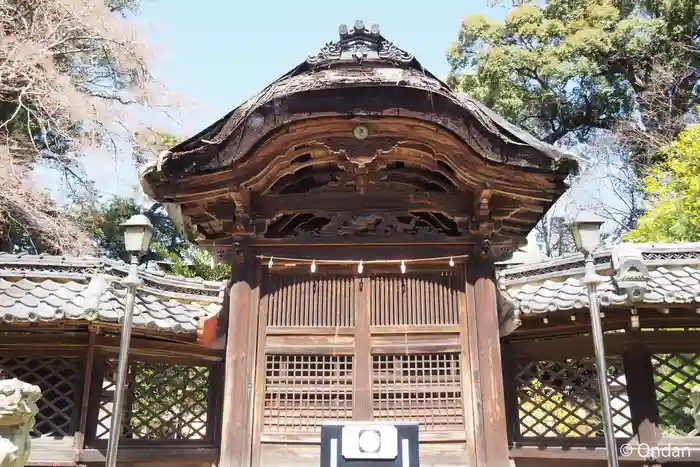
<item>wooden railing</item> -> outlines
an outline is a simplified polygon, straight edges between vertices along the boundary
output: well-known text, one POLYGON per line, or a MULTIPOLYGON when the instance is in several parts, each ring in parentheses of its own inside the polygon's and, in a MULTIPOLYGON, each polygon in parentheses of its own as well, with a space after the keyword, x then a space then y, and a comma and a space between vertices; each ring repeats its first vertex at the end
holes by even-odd
MULTIPOLYGON (((509 342, 503 344, 509 438, 515 451, 531 446, 604 446, 597 375, 593 361, 593 344, 590 334, 554 338, 534 339, 509 342)), ((609 331, 604 337, 608 363, 607 370, 616 437, 619 443, 642 443, 651 447, 670 439, 700 447, 694 432, 694 419, 688 412, 691 406, 690 393, 693 387, 700 386, 700 332, 691 330, 655 330, 609 331)))
MULTIPOLYGON (((111 419, 119 338, 86 330, 62 334, 22 333, 5 333, 0 344, 0 378, 17 378, 40 387, 42 395, 34 428, 30 465, 73 465, 76 461, 103 463, 111 419)), ((123 425, 120 443, 120 459, 128 460, 173 459, 183 460, 191 456, 216 460, 221 406, 221 374, 223 369, 220 352, 201 348, 193 344, 161 342, 137 337, 132 340, 123 425), (150 449, 159 445, 166 449, 150 449)))

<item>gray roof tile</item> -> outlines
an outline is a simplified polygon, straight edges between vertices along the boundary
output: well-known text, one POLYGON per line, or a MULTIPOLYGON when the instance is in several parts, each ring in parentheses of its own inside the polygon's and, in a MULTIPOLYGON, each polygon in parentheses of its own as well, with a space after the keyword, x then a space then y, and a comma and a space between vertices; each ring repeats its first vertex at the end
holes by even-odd
MULTIPOLYGON (((118 322, 123 318, 127 290, 121 285, 120 278, 126 271, 126 266, 122 263, 100 258, 74 258, 43 255, 14 255, 0 254, 0 322, 12 323, 67 320, 118 322)), ((193 333, 200 318, 213 315, 221 310, 223 299, 224 283, 177 277, 171 277, 142 270, 140 274, 145 283, 137 292, 134 313, 134 326, 155 330, 180 333, 193 333)))
MULTIPOLYGON (((516 308, 525 314, 535 314, 580 309, 588 306, 587 289, 581 282, 583 274, 582 259, 580 253, 532 265, 510 268, 499 271, 499 285, 502 291, 515 302, 516 308)), ((649 269, 643 303, 652 304, 700 304, 700 243, 671 245, 667 244, 639 245, 643 259, 649 269)), ((610 250, 595 253, 597 273, 607 278, 598 288, 600 303, 603 307, 629 304, 627 295, 618 291, 612 281, 611 258, 610 250)))

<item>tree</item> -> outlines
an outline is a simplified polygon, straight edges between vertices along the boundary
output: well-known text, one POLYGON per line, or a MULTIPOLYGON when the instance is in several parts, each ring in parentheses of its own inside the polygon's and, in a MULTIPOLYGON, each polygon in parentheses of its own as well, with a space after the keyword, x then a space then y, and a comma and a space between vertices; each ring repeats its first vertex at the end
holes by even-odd
POLYGON ((576 248, 573 236, 572 229, 573 223, 563 216, 555 215, 546 215, 535 228, 536 240, 541 249, 545 255, 551 258, 560 256, 566 253, 576 252, 576 248))
POLYGON ((673 143, 660 149, 662 160, 655 165, 644 181, 644 190, 651 203, 650 207, 639 220, 637 228, 626 236, 627 240, 637 242, 689 242, 700 241, 700 124, 696 124, 683 131, 673 143))
POLYGON ((151 252, 141 260, 145 262, 154 262, 168 273, 190 277, 200 277, 206 280, 224 280, 230 276, 230 265, 212 266, 212 259, 208 252, 199 248, 187 239, 173 223, 164 208, 156 202, 146 209, 133 199, 124 197, 116 197, 105 203, 79 207, 73 214, 79 226, 90 235, 99 254, 115 259, 128 260, 128 253, 124 250, 123 231, 120 225, 134 215, 141 213, 147 216, 153 225, 155 231, 151 246, 151 252))
POLYGON ((109 148, 116 154, 120 140, 135 144, 136 122, 124 110, 133 106, 158 107, 164 94, 149 72, 145 62, 146 50, 128 16, 138 8, 138 0, 0 0, 0 239, 2 250, 9 252, 19 250, 77 253, 89 252, 92 247, 90 240, 67 215, 55 206, 48 195, 38 191, 29 180, 29 174, 39 164, 48 165, 60 171, 81 200, 95 191, 82 169, 83 157, 91 147, 109 148))
POLYGON ((668 134, 680 132, 679 120, 698 98, 696 69, 700 66, 697 41, 700 37, 700 11, 695 0, 662 1, 608 0, 549 0, 543 7, 527 3, 511 10, 504 21, 496 22, 479 15, 468 16, 462 24, 458 40, 448 52, 451 84, 481 100, 513 122, 526 128, 546 141, 553 143, 571 133, 584 140, 592 129, 610 129, 622 119, 638 116, 647 131, 657 131, 661 125, 668 134), (662 86, 663 105, 645 98, 649 92, 657 93, 662 86), (659 81, 657 74, 662 70, 670 74, 659 81))
MULTIPOLYGON (((615 224, 619 234, 633 226, 640 211, 640 180, 654 160, 659 146, 670 143, 683 128, 700 96, 700 48, 700 11, 695 0, 549 0, 540 5, 526 0, 516 2, 503 21, 493 21, 483 16, 472 15, 463 20, 458 39, 447 53, 451 68, 448 83, 482 101, 514 123, 523 127, 547 142, 571 146, 592 141, 596 147, 604 136, 612 146, 625 148, 604 172, 606 177, 614 176, 625 188, 615 192, 620 183, 610 183, 611 194, 620 198, 617 209, 600 210, 602 214, 615 224)), ((593 157, 600 164, 611 163, 609 158, 593 157)), ((605 198, 599 205, 610 206, 605 198)))
MULTIPOLYGON (((80 207, 80 211, 75 214, 79 226, 92 237, 94 243, 100 253, 110 258, 128 261, 129 256, 124 247, 123 230, 119 225, 134 215, 142 213, 150 220, 154 228, 154 234, 151 246, 154 252, 171 251, 177 256, 186 247, 185 242, 165 211, 159 204, 154 204, 146 210, 132 198, 116 197, 103 204, 94 204, 87 207, 80 207)), ((164 258, 161 254, 155 253, 145 260, 160 260, 164 258)))

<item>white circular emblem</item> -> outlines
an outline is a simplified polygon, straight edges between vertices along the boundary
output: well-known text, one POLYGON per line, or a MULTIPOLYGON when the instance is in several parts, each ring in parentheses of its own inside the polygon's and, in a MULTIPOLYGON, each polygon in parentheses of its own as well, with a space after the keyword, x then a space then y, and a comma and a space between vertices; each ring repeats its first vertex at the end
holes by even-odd
POLYGON ((361 452, 366 453, 376 453, 380 451, 381 445, 381 437, 379 432, 375 430, 364 430, 359 433, 358 442, 359 447, 361 452))

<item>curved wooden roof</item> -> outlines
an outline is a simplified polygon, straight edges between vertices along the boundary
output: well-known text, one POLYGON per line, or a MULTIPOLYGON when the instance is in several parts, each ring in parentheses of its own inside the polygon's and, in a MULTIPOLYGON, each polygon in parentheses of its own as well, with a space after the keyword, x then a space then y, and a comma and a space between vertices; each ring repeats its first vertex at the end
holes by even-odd
MULTIPOLYGON (((203 131, 166 152, 142 170, 141 179, 145 192, 157 200, 175 205, 174 214, 209 240, 240 234, 267 234, 268 227, 282 216, 293 214, 279 210, 276 206, 305 204, 303 196, 320 191, 325 193, 351 191, 363 195, 362 202, 382 211, 395 210, 405 223, 417 223, 428 229, 457 232, 454 226, 439 218, 442 214, 461 227, 459 237, 465 230, 482 235, 486 231, 473 225, 487 221, 506 226, 505 236, 522 238, 566 189, 565 180, 578 167, 574 156, 542 142, 499 117, 480 102, 453 91, 406 52, 384 38, 377 27, 358 22, 351 28, 341 25, 339 41, 328 44, 246 102, 203 131), (390 197, 411 195, 417 206, 381 207, 367 199, 373 187, 390 197), (411 220, 407 212, 430 211, 432 217, 411 220), (485 192, 487 208, 479 215, 477 206, 485 192), (353 132, 363 126, 361 138, 353 132), (225 217, 235 210, 235 220, 225 217), (256 197, 269 197, 256 204, 256 197)), ((330 225, 334 225, 327 205, 321 209, 330 225)), ((305 214, 304 210, 295 209, 293 215, 305 214)))
POLYGON ((326 115, 350 115, 381 116, 393 110, 395 115, 401 115, 400 108, 414 109, 415 114, 406 116, 436 123, 456 133, 484 157, 494 162, 567 172, 576 164, 574 155, 541 141, 511 124, 478 101, 462 93, 455 92, 426 69, 411 55, 399 49, 380 35, 373 33, 362 25, 357 25, 345 34, 340 33, 340 41, 328 44, 315 56, 311 56, 257 94, 204 130, 174 147, 159 161, 154 161, 145 168, 144 175, 146 183, 150 182, 150 174, 159 166, 166 174, 175 175, 222 168, 230 165, 250 154, 250 149, 275 129, 295 121, 326 115), (419 91, 415 95, 423 95, 418 102, 395 103, 388 94, 384 102, 363 101, 352 96, 353 108, 343 108, 338 99, 324 99, 333 91, 341 91, 349 88, 369 88, 387 94, 394 88, 419 91), (304 95, 305 111, 295 115, 288 99, 298 95, 304 95), (473 130, 485 137, 500 141, 502 147, 486 147, 476 140, 473 130), (287 104, 285 119, 271 122, 265 121, 269 115, 287 104), (353 51, 358 48, 355 41, 361 41, 366 50, 362 59, 357 59, 353 51), (235 148, 228 148, 224 157, 216 157, 232 139, 237 143, 235 148), (387 49, 394 50, 392 54, 380 52, 387 49), (508 157, 508 148, 514 157, 508 157))

